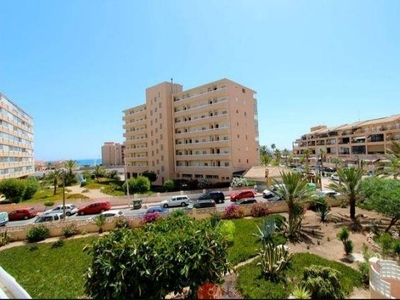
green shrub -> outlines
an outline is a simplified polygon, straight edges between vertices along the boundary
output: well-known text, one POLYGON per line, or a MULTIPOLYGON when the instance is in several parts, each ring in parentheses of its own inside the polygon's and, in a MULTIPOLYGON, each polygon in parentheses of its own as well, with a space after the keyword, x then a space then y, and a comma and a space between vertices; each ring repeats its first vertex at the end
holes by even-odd
POLYGON ((41 224, 37 225, 36 225, 29 230, 27 234, 27 239, 29 243, 32 243, 44 240, 48 237, 49 237, 49 230, 45 225, 41 224))
POLYGON ((3 232, 1 232, 0 235, 0 247, 5 245, 11 242, 12 238, 11 240, 11 235, 7 233, 7 231, 3 232))
POLYGON ((362 283, 365 285, 368 285, 369 283, 369 263, 367 262, 359 262, 358 265, 359 273, 360 271, 362 279, 362 283))
POLYGON ((51 248, 52 249, 59 248, 63 246, 64 246, 64 240, 62 239, 58 239, 56 242, 52 243, 51 248))
POLYGON ((18 203, 22 201, 25 193, 26 187, 26 183, 24 180, 18 179, 4 179, 0 181, 0 194, 3 194, 7 200, 13 203, 18 203))
POLYGON ((353 242, 351 240, 347 240, 343 242, 344 248, 344 250, 346 254, 347 255, 351 254, 353 252, 354 246, 353 242))
POLYGON ((86 181, 82 181, 80 184, 80 187, 84 187, 88 184, 87 183, 86 181))
POLYGON ((76 224, 74 223, 72 223, 62 228, 62 234, 67 238, 77 234, 78 232, 78 228, 76 224))
POLYGON ((44 202, 44 204, 46 207, 50 207, 54 205, 54 202, 52 201, 48 201, 44 202))
POLYGON ((338 239, 343 242, 347 240, 348 240, 349 236, 349 232, 347 227, 342 227, 342 229, 337 235, 338 239))
POLYGON ((25 191, 23 196, 23 200, 26 200, 31 199, 38 190, 40 186, 38 180, 35 178, 29 178, 25 180, 25 191))
POLYGON ((222 213, 218 211, 217 211, 210 213, 210 222, 213 227, 214 227, 221 221, 222 217, 222 213))
POLYGON ((234 241, 234 235, 236 228, 234 223, 232 222, 234 221, 226 220, 220 224, 220 231, 222 235, 223 236, 224 236, 229 243, 230 244, 232 244, 234 241))
POLYGON ((169 213, 168 217, 174 218, 178 218, 184 216, 186 216, 186 212, 182 209, 177 209, 173 210, 173 211, 169 213))
POLYGON ((130 223, 128 219, 126 217, 120 216, 120 218, 119 216, 115 222, 115 228, 118 229, 126 228, 130 228, 130 223))

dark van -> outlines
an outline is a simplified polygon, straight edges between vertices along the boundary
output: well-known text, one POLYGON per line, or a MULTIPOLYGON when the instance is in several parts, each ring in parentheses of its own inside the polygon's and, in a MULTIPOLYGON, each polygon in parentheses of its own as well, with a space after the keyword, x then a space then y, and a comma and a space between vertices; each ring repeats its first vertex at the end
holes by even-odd
POLYGON ((220 191, 208 191, 206 192, 197 198, 197 200, 206 200, 211 199, 215 201, 215 203, 224 203, 225 197, 225 195, 220 191))

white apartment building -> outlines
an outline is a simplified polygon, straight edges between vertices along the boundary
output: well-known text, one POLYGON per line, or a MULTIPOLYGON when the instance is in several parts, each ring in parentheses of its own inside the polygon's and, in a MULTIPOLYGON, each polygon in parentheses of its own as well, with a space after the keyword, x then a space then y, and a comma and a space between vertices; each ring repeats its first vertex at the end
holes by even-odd
POLYGON ((34 151, 34 146, 33 142, 34 138, 33 129, 33 118, 22 109, 5 96, 4 94, 0 93, 0 175, 0 179, 25 177, 35 172, 34 151))

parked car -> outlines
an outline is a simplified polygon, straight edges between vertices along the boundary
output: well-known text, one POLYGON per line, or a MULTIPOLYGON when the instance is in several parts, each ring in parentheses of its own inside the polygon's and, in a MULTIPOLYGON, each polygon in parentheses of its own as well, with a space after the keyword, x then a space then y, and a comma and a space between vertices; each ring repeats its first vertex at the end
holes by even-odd
POLYGON ((39 216, 34 222, 35 223, 51 222, 54 221, 61 221, 63 218, 63 213, 50 213, 48 214, 39 216))
POLYGON ((224 193, 220 191, 208 191, 206 192, 197 198, 197 200, 204 200, 211 199, 215 201, 215 203, 224 203, 225 197, 224 193))
MULTIPOLYGON (((65 204, 65 212, 66 216, 70 216, 77 213, 78 212, 78 208, 73 204, 65 204)), ((63 205, 59 205, 50 210, 45 211, 43 214, 58 213, 63 213, 63 205)))
POLYGON ((281 188, 285 188, 285 184, 281 183, 277 183, 279 184, 273 184, 271 188, 271 189, 273 192, 281 188))
POLYGON ((282 200, 282 198, 274 192, 270 190, 266 189, 263 192, 263 198, 266 199, 268 200, 266 201, 278 201, 282 200))
POLYGON ((0 226, 4 226, 8 223, 9 219, 8 214, 7 212, 0 212, 0 226))
POLYGON ((326 196, 332 198, 336 198, 334 197, 340 196, 340 193, 332 190, 322 190, 324 191, 320 191, 316 194, 319 196, 326 196))
POLYGON ((111 209, 111 206, 109 202, 105 201, 101 201, 93 203, 81 208, 79 208, 77 213, 78 215, 93 214, 98 214, 100 213, 111 209))
POLYGON ((91 216, 88 220, 92 221, 97 219, 100 215, 104 215, 106 217, 104 218, 117 217, 124 216, 124 213, 120 210, 107 210, 109 211, 105 211, 96 216, 92 217, 91 216))
POLYGON ((230 198, 232 202, 234 202, 241 199, 250 198, 254 198, 255 196, 254 191, 252 190, 241 190, 243 191, 238 191, 231 194, 230 198))
POLYGON ((161 201, 161 206, 165 208, 182 206, 183 207, 189 205, 190 201, 189 197, 186 195, 181 195, 177 196, 172 196, 171 198, 161 201))
POLYGON ((234 204, 239 205, 243 205, 257 203, 257 200, 254 198, 246 198, 248 199, 244 199, 236 201, 236 203, 234 204))
POLYGON ((36 212, 35 208, 32 207, 30 208, 20 208, 12 211, 8 214, 9 220, 9 221, 20 220, 26 220, 34 217, 37 216, 37 210, 36 212))
POLYGON ((331 179, 335 181, 339 181, 339 177, 337 173, 331 175, 331 179))
POLYGON ((196 209, 203 208, 216 207, 216 202, 212 199, 207 199, 205 200, 198 200, 190 204, 184 209, 190 210, 195 208, 196 209))
POLYGON ((144 214, 144 215, 152 213, 157 213, 155 212, 162 214, 167 214, 169 211, 170 210, 161 206, 151 206, 153 207, 149 207, 144 214))

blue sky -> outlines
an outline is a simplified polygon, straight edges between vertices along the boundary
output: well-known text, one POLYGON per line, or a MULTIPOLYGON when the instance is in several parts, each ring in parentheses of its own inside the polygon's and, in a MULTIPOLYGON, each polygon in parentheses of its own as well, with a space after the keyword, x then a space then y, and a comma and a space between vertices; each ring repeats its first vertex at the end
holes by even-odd
POLYGON ((299 1, 183 0, 156 1, 94 0, 43 1, 0 0, 0 91, 32 115, 35 123, 35 160, 101 158, 101 145, 106 141, 123 142, 122 110, 145 103, 145 88, 173 79, 187 89, 226 77, 257 91, 260 137, 260 144, 270 146, 273 142, 279 149, 292 148, 292 143, 314 125, 325 124, 329 127, 362 120, 387 116, 400 113, 400 1, 336 0, 299 1))

